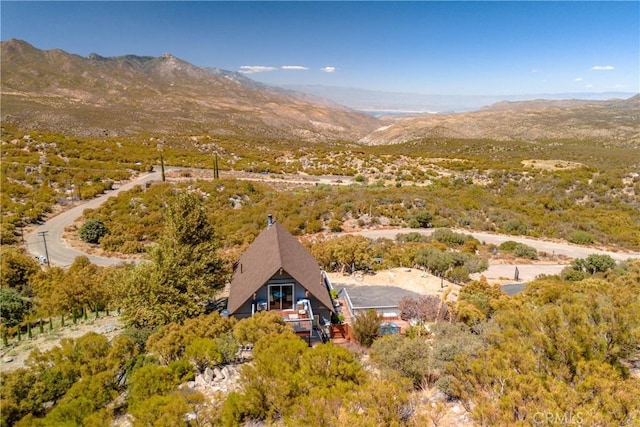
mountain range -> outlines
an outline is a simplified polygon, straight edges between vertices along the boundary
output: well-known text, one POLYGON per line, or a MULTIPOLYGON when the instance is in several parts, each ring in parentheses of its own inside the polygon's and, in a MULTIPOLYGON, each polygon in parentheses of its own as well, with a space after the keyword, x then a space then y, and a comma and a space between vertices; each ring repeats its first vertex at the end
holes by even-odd
POLYGON ((538 100, 514 102, 500 102, 473 112, 450 114, 431 114, 396 118, 359 141, 371 145, 383 145, 400 143, 425 138, 488 139, 499 141, 530 141, 571 139, 580 140, 595 140, 605 142, 640 144, 640 94, 624 100, 617 99, 604 101, 574 100, 538 100))
POLYGON ((427 94, 379 91, 335 86, 315 85, 284 85, 280 87, 294 91, 311 94, 321 98, 329 99, 337 103, 358 111, 366 112, 375 116, 416 114, 421 113, 445 113, 473 111, 503 101, 526 101, 534 99, 557 100, 597 100, 626 99, 635 95, 634 93, 624 92, 582 93, 529 94, 511 95, 461 95, 427 94))
MULTIPOLYGON (((497 140, 530 140, 556 138, 592 138, 621 141, 639 141, 640 99, 638 95, 624 99, 590 100, 547 100, 499 102, 476 111, 458 113, 376 117, 355 110, 356 89, 332 88, 331 92, 353 100, 345 106, 339 102, 342 98, 328 95, 327 91, 294 86, 274 87, 257 82, 239 73, 213 68, 198 67, 169 54, 156 57, 130 55, 106 58, 94 53, 84 57, 59 50, 40 50, 24 41, 12 39, 1 43, 1 119, 3 123, 13 123, 24 129, 42 129, 85 136, 189 134, 206 134, 266 141, 274 139, 302 142, 348 141, 369 144, 390 144, 432 137, 459 138, 489 138, 497 140)), ((437 110, 450 104, 451 98, 443 97, 432 106, 437 110)), ((405 107, 422 98, 407 95, 405 107)), ((373 99, 371 92, 359 92, 373 99)))
POLYGON ((236 73, 197 67, 169 54, 158 57, 126 56, 105 58, 96 54, 83 57, 58 50, 42 51, 23 41, 10 40, 1 44, 2 76, 2 122, 14 122, 29 128, 42 128, 84 135, 116 135, 140 133, 203 133, 254 138, 280 138, 306 141, 357 140, 378 127, 377 119, 364 114, 305 101, 287 94, 285 90, 262 85, 236 73))

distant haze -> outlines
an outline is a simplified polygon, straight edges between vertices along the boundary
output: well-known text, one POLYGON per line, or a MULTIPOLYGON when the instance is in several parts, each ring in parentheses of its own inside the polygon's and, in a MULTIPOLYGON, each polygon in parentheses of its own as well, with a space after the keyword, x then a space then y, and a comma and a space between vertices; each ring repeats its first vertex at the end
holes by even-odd
POLYGON ((503 101, 522 101, 542 99, 547 100, 566 100, 570 99, 593 100, 628 99, 636 94, 631 92, 574 93, 505 95, 496 96, 488 95, 460 95, 424 94, 376 91, 356 88, 316 85, 280 85, 283 89, 306 93, 330 100, 354 110, 377 116, 381 115, 439 113, 473 111, 503 101))
MULTIPOLYGON (((85 57, 94 52, 104 57, 130 55, 157 57, 167 53, 199 67, 213 67, 237 72, 267 85, 317 85, 399 93, 443 94, 461 96, 396 102, 398 95, 390 95, 391 109, 461 110, 477 108, 503 98, 473 99, 466 96, 518 94, 639 92, 640 2, 635 1, 164 1, 2 1, 0 40, 22 39, 44 50, 58 49, 85 57)), ((385 94, 380 106, 376 97, 361 108, 387 109, 385 94)))

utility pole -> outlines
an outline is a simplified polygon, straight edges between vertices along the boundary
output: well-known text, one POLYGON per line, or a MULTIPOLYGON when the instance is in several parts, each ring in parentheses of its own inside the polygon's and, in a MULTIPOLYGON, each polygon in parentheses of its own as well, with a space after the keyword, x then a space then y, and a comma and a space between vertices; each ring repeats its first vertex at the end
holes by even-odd
POLYGON ((164 162, 163 158, 162 151, 160 152, 161 170, 161 179, 164 183, 166 181, 165 172, 164 162))
POLYGON ((50 267, 50 263, 47 246, 46 241, 46 236, 48 233, 48 231, 41 231, 43 232, 38 232, 38 235, 42 237, 44 243, 45 253, 46 258, 48 267, 50 267))
POLYGON ((165 168, 163 156, 163 150, 165 143, 165 139, 163 138, 158 142, 157 146, 157 150, 158 150, 160 155, 161 169, 161 178, 162 182, 165 182, 166 180, 165 172, 165 168))

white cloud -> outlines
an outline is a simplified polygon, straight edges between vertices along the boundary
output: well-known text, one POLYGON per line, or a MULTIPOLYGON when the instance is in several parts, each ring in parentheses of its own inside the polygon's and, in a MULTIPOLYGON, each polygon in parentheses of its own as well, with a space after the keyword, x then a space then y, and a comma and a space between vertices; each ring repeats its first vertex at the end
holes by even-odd
POLYGON ((601 71, 605 71, 614 70, 614 67, 610 65, 603 65, 605 66, 600 65, 596 65, 591 68, 592 70, 601 71))
POLYGON ((245 66, 241 66, 239 71, 240 73, 249 74, 272 71, 276 69, 275 67, 267 66, 251 66, 243 65, 245 66))
POLYGON ((593 85, 591 84, 587 84, 585 87, 589 89, 593 88, 593 85))
POLYGON ((295 65, 285 65, 281 67, 281 69, 286 70, 308 70, 308 67, 295 65))
POLYGON ((322 71, 328 73, 332 73, 336 71, 336 67, 330 66, 328 66, 321 69, 322 71))
POLYGON ((536 73, 539 71, 536 69, 532 69, 531 71, 532 73, 536 73))
POLYGON ((582 77, 578 77, 574 79, 574 82, 578 82, 583 81, 583 78, 582 77))

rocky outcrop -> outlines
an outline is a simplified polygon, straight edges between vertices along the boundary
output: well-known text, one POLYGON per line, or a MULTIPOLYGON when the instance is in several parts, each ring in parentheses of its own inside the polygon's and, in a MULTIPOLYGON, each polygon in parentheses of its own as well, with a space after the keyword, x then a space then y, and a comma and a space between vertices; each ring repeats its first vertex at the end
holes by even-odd
POLYGON ((194 380, 186 383, 181 386, 199 392, 208 397, 213 398, 216 394, 221 393, 224 395, 238 388, 239 373, 240 365, 224 365, 224 366, 212 368, 206 368, 204 372, 197 374, 194 380))

